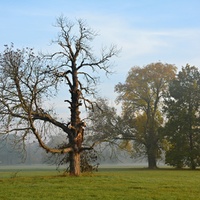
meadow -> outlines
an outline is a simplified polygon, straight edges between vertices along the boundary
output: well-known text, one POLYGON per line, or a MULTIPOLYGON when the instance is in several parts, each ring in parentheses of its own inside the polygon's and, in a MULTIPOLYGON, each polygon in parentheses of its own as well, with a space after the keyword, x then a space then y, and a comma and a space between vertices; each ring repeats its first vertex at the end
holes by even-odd
POLYGON ((0 168, 0 199, 5 200, 35 200, 39 199, 50 200, 60 199, 73 200, 89 200, 93 199, 114 200, 188 200, 192 199, 196 200, 200 199, 200 171, 167 169, 149 170, 140 168, 103 168, 99 169, 99 172, 83 174, 81 177, 71 177, 55 170, 49 169, 25 169, 21 170, 5 169, 0 168))

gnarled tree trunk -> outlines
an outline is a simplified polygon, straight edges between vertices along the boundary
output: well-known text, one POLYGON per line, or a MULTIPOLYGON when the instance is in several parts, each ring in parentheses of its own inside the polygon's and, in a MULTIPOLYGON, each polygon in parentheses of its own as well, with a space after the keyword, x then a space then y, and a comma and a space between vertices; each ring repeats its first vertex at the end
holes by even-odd
POLYGON ((81 172, 80 167, 80 152, 70 152, 69 159, 70 157, 70 175, 72 175, 79 176, 81 172))

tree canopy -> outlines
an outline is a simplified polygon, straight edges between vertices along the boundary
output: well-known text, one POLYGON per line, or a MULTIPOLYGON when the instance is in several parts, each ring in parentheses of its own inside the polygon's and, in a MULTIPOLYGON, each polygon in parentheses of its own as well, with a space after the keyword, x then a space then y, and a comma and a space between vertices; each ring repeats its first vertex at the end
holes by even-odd
POLYGON ((163 121, 161 113, 161 109, 162 99, 166 92, 170 81, 175 78, 176 67, 174 65, 159 63, 152 63, 142 68, 138 67, 134 67, 130 70, 126 79, 125 83, 120 83, 116 85, 115 89, 119 94, 117 101, 123 102, 122 103, 123 118, 127 118, 129 122, 129 126, 134 130, 134 139, 140 147, 141 150, 143 148, 146 155, 148 159, 149 168, 156 168, 156 163, 159 152, 159 141, 158 128, 162 125, 163 121))
POLYGON ((166 163, 176 167, 181 168, 185 166, 188 166, 193 169, 200 165, 200 128, 199 112, 200 108, 200 74, 199 69, 193 66, 186 65, 178 74, 176 79, 171 82, 168 95, 165 99, 165 110, 167 114, 167 122, 164 129, 164 134, 165 138, 169 143, 168 148, 166 152, 166 163))

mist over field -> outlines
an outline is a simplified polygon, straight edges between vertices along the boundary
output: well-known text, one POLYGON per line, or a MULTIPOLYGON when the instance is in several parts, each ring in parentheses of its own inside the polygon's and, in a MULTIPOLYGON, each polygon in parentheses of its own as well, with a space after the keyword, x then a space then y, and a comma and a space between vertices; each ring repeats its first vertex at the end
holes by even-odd
MULTIPOLYGON (((6 168, 3 166, 7 166, 9 168, 44 168, 56 168, 56 164, 52 161, 50 161, 49 154, 44 151, 37 143, 28 143, 26 148, 24 152, 19 149, 15 149, 7 143, 8 144, 5 144, 1 145, 0 157, 0 168, 6 168)), ((99 167, 136 167, 140 166, 143 167, 147 167, 147 163, 145 159, 143 158, 133 158, 131 154, 121 150, 117 150, 114 152, 108 149, 107 150, 97 153, 98 154, 98 158, 96 162, 99 164, 99 167)), ((61 166, 61 168, 65 168, 65 164, 64 166, 61 166)), ((163 165, 162 162, 159 164, 163 165)))
MULTIPOLYGON (((41 149, 36 146, 37 148, 32 151, 28 149, 26 153, 28 155, 22 154, 18 154, 18 152, 14 151, 1 151, 0 156, 0 166, 15 166, 21 165, 19 166, 38 165, 52 166, 55 164, 51 163, 48 163, 48 155, 45 151, 41 149)), ((124 153, 117 154, 119 155, 112 156, 110 151, 110 156, 108 153, 107 156, 103 155, 103 154, 98 156, 98 163, 102 166, 106 165, 123 166, 136 166, 140 165, 144 166, 147 164, 143 158, 143 160, 139 158, 137 159, 131 158, 129 154, 128 156, 125 152, 123 156, 122 154, 124 153)))

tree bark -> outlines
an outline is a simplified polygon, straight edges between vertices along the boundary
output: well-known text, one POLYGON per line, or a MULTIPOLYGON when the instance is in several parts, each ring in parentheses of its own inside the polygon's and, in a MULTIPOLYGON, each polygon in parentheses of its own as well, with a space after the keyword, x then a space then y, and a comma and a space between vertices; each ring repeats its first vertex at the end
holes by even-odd
POLYGON ((151 155, 148 155, 148 168, 151 169, 156 169, 157 167, 155 156, 151 155))
POLYGON ((80 152, 70 152, 69 156, 70 158, 70 175, 75 176, 79 176, 81 172, 80 167, 80 152))
POLYGON ((156 146, 155 148, 152 144, 150 145, 149 146, 147 150, 148 162, 148 168, 151 169, 156 169, 157 167, 157 158, 156 157, 157 151, 156 146))

